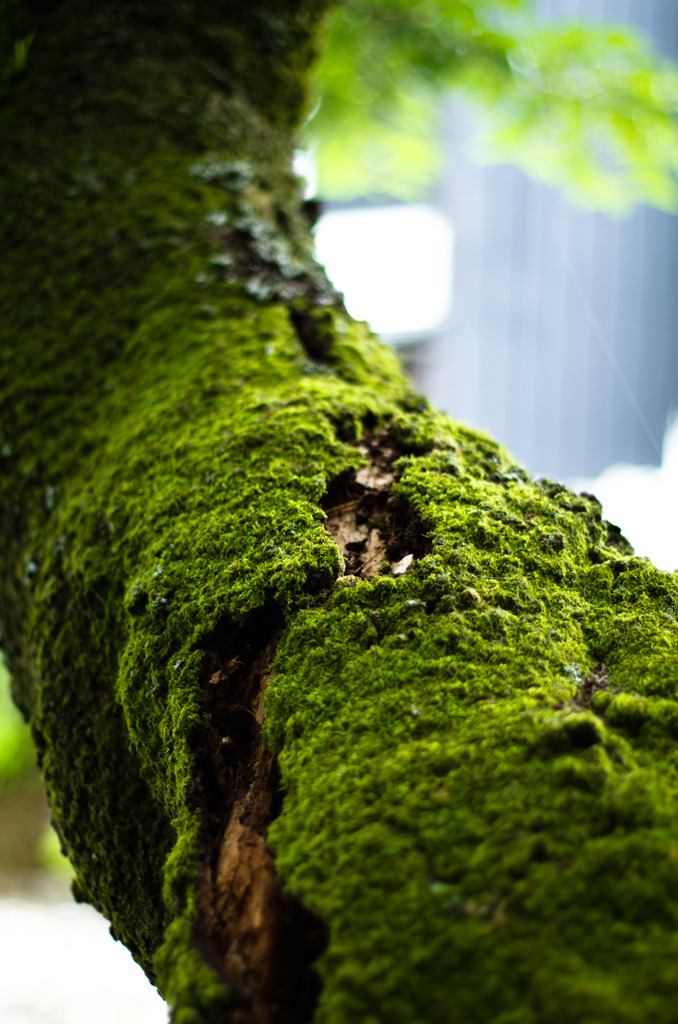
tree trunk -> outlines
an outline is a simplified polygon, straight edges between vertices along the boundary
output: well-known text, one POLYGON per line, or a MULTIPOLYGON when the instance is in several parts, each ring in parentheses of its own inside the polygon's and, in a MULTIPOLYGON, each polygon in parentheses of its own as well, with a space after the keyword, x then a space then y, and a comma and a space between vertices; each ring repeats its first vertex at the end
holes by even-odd
POLYGON ((18 703, 30 718, 58 832, 77 873, 75 895, 101 910, 185 1024, 377 1024, 673 1022, 678 949, 677 668, 677 580, 635 557, 592 497, 527 477, 496 444, 434 413, 410 391, 391 354, 349 317, 312 257, 309 225, 290 166, 323 0, 140 3, 34 2, 6 8, 0 39, 18 46, 1 88, 0 131, 6 154, 0 218, 5 254, 0 294, 1 612, 18 703))

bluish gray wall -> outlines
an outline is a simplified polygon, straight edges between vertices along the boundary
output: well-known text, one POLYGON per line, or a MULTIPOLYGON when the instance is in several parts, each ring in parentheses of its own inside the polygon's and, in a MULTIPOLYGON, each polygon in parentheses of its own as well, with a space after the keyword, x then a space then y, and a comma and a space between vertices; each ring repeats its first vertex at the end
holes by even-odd
MULTIPOLYGON (((454 107, 447 115, 446 144, 451 171, 440 188, 439 200, 455 224, 455 304, 449 324, 428 348, 416 375, 433 399, 455 417, 492 433, 535 473, 563 478, 594 475, 613 462, 658 463, 666 420, 678 403, 678 218, 651 209, 639 209, 628 219, 618 220, 573 209, 558 193, 533 182, 515 168, 500 166, 480 168, 462 154, 469 129, 464 112, 454 107)), ((545 17, 580 17, 631 21, 653 37, 656 46, 667 56, 678 57, 678 0, 545 0, 539 5, 545 17)))

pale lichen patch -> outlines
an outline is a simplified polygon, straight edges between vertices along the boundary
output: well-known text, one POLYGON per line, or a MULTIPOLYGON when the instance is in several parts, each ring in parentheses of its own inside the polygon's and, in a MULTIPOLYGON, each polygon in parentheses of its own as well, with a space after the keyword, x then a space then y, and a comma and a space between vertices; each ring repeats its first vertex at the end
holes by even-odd
POLYGON ((406 555, 392 566, 392 573, 394 577, 398 577, 404 575, 410 567, 414 559, 414 555, 411 553, 406 555))

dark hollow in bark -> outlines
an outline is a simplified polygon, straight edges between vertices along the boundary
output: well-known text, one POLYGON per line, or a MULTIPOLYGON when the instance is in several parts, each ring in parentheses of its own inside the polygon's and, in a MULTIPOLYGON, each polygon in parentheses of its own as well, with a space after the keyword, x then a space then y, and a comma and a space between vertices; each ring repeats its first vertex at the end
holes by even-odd
POLYGON ((278 766, 262 735, 263 700, 283 616, 274 608, 255 614, 241 627, 223 624, 205 646, 204 702, 207 720, 196 739, 198 778, 195 797, 204 815, 205 864, 201 889, 200 945, 232 988, 234 998, 227 1024, 306 1024, 312 1019, 321 984, 311 964, 327 946, 326 925, 280 888, 266 843, 267 827, 281 809, 278 766))
POLYGON ((390 493, 398 470, 393 465, 403 453, 386 428, 375 432, 370 430, 356 445, 371 463, 357 471, 351 470, 330 481, 322 505, 327 515, 326 528, 335 540, 345 560, 347 576, 357 576, 369 580, 374 578, 386 561, 397 566, 404 559, 409 559, 403 566, 404 572, 412 560, 420 558, 430 550, 430 542, 425 536, 424 524, 414 515, 411 508, 390 493))

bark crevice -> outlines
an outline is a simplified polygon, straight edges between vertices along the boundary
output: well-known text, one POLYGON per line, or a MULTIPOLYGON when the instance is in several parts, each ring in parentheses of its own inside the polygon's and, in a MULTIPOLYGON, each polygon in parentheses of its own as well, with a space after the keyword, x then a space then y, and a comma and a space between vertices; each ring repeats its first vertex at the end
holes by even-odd
MULTIPOLYGON (((314 315, 305 309, 299 307, 290 309, 290 320, 300 342, 307 355, 316 362, 331 363, 331 353, 333 342, 333 335, 331 329, 322 323, 322 316, 314 315)), ((343 304, 340 296, 337 293, 334 297, 334 303, 337 308, 343 308, 343 304)))
POLYGON ((593 671, 583 680, 580 691, 575 700, 576 704, 585 709, 591 708, 593 695, 601 691, 610 691, 610 681, 606 665, 600 662, 593 671))
POLYGON ((281 807, 278 765, 262 734, 263 699, 282 622, 280 614, 275 610, 254 614, 246 625, 234 632, 219 629, 205 649, 206 665, 204 699, 208 716, 199 741, 199 801, 205 816, 206 863, 202 881, 200 943, 227 981, 234 996, 227 1024, 304 1024, 311 1020, 320 990, 320 981, 311 964, 326 947, 326 925, 283 890, 276 877, 272 856, 266 847, 266 832, 281 807))
POLYGON ((393 576, 403 575, 414 561, 430 551, 430 541, 424 536, 424 525, 409 506, 391 492, 397 473, 395 463, 402 454, 386 429, 379 431, 368 433, 355 445, 370 463, 366 466, 345 472, 330 482, 322 505, 327 515, 325 526, 337 544, 346 564, 345 575, 372 580, 388 565, 393 576))

